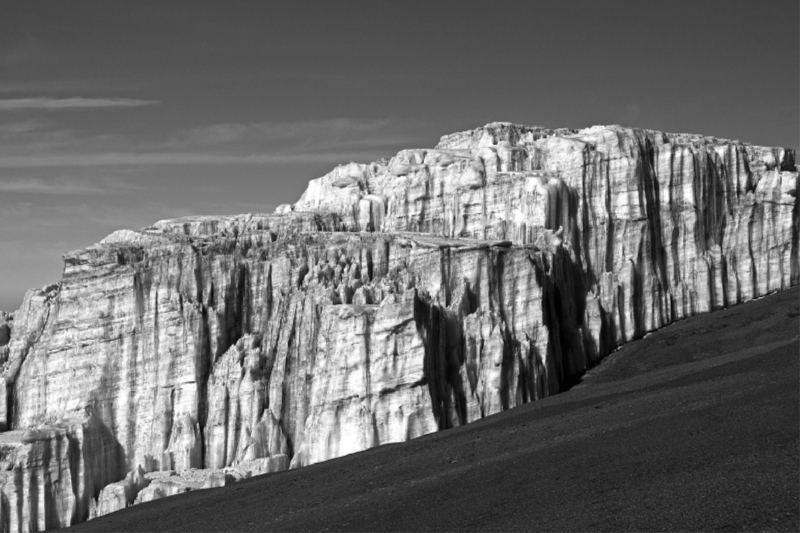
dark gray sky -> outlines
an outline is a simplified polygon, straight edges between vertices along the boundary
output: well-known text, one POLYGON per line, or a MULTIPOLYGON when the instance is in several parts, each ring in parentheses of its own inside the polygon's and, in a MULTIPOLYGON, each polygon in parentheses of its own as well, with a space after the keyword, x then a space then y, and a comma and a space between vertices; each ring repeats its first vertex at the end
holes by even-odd
POLYGON ((278 204, 296 201, 308 182, 341 163, 391 157, 401 148, 433 146, 441 135, 499 120, 552 127, 616 124, 713 135, 766 145, 799 147, 800 50, 798 0, 642 1, 411 2, 407 1, 232 2, 116 1, 5 2, 0 10, 0 309, 15 310, 26 290, 59 280, 62 252, 90 245, 118 228, 139 228, 161 219, 187 215, 272 211, 278 204))

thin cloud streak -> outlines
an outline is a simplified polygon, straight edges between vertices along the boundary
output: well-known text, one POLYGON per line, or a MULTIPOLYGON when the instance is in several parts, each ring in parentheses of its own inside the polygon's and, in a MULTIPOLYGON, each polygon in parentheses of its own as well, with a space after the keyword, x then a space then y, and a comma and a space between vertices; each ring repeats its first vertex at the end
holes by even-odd
POLYGON ((76 180, 68 178, 58 178, 50 180, 30 177, 4 181, 0 180, 0 192, 11 193, 24 193, 56 195, 98 195, 117 194, 123 191, 138 188, 129 184, 118 182, 104 182, 97 184, 93 184, 85 180, 76 180))
POLYGON ((394 142, 409 140, 415 138, 408 133, 401 136, 401 132, 408 132, 422 125, 420 121, 414 121, 391 119, 372 120, 366 119, 337 118, 309 121, 240 123, 225 123, 200 126, 180 133, 166 144, 174 146, 223 144, 248 138, 259 142, 274 141, 306 141, 310 139, 329 142, 344 139, 368 140, 374 143, 380 143, 387 140, 394 142))
POLYGON ((26 109, 59 110, 68 109, 111 108, 124 108, 137 107, 156 104, 160 102, 153 100, 147 100, 124 98, 85 98, 81 97, 61 98, 35 97, 29 98, 0 99, 0 111, 12 111, 26 109))
POLYGON ((17 136, 21 134, 29 133, 41 127, 41 122, 33 119, 17 122, 0 124, 0 138, 6 136, 17 136))
POLYGON ((339 151, 333 152, 299 153, 273 153, 240 155, 183 152, 139 153, 112 152, 93 154, 81 154, 69 153, 16 156, 12 155, 0 156, 0 168, 79 167, 128 165, 192 165, 199 164, 222 165, 284 164, 337 162, 343 163, 349 160, 367 161, 376 157, 375 151, 339 151))
POLYGON ((397 150, 414 142, 416 138, 410 132, 417 121, 338 118, 312 121, 241 123, 223 123, 200 126, 177 132, 163 142, 141 142, 118 135, 86 136, 71 130, 43 130, 39 122, 9 124, 6 129, 0 124, 0 137, 6 137, 7 143, 0 147, 0 168, 94 167, 105 166, 166 165, 239 165, 329 163, 335 164, 355 160, 364 162, 393 155, 397 150))

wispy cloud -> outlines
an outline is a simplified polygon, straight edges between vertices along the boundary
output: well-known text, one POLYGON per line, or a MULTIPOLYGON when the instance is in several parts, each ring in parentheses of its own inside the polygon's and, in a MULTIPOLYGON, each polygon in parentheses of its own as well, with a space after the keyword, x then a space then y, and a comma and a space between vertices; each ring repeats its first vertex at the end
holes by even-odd
POLYGON ((57 122, 32 121, 0 124, 0 169, 64 168, 64 173, 71 174, 66 168, 83 167, 107 168, 112 174, 141 166, 178 165, 238 166, 275 165, 286 166, 316 164, 333 166, 351 161, 366 162, 394 155, 397 150, 419 143, 418 131, 426 125, 420 120, 390 118, 372 119, 350 118, 335 118, 322 120, 208 124, 174 132, 162 138, 135 139, 125 134, 88 134, 84 130, 59 128, 57 122))
POLYGON ((139 153, 113 152, 85 154, 71 153, 32 155, 17 156, 13 155, 0 155, 0 168, 71 167, 111 166, 124 165, 182 165, 207 164, 211 165, 252 164, 281 164, 327 162, 344 162, 349 159, 358 160, 367 160, 375 154, 370 151, 342 151, 307 153, 268 153, 239 155, 189 152, 143 152, 139 153))
POLYGON ((418 131, 426 126, 420 121, 392 118, 378 119, 335 118, 318 120, 285 122, 277 121, 250 123, 228 123, 205 125, 177 133, 159 147, 164 150, 175 151, 192 151, 211 148, 228 153, 233 149, 240 153, 246 150, 260 152, 268 148, 273 158, 279 157, 287 162, 312 158, 327 161, 338 158, 359 157, 359 154, 368 154, 367 159, 390 155, 392 151, 418 142, 418 131))
POLYGON ((0 124, 0 138, 6 135, 17 135, 27 133, 35 130, 41 127, 42 123, 37 120, 30 119, 30 120, 0 124))
POLYGON ((27 193, 57 195, 98 195, 115 194, 138 187, 116 180, 102 180, 93 182, 88 180, 82 180, 65 177, 59 177, 51 179, 45 179, 34 177, 25 177, 7 180, 0 180, 0 192, 13 193, 27 193))
POLYGON ((260 142, 271 141, 304 141, 308 139, 334 141, 345 139, 367 139, 376 144, 387 138, 396 141, 401 130, 408 131, 409 122, 390 119, 368 119, 336 118, 319 120, 283 122, 278 121, 251 123, 225 123, 200 126, 178 134, 172 141, 177 144, 219 144, 236 141, 246 138, 251 138, 260 142))
MULTIPOLYGON (((10 144, 0 146, 0 168, 137 166, 142 165, 256 165, 273 164, 284 165, 317 163, 334 164, 352 161, 368 161, 393 154, 396 150, 415 143, 418 137, 414 134, 416 123, 408 120, 343 118, 311 121, 242 123, 226 123, 205 125, 177 132, 162 141, 136 141, 115 135, 84 136, 80 131, 35 129, 31 134, 6 136, 10 144)), ((18 124, 17 129, 33 128, 35 124, 18 124)))
POLYGON ((65 109, 108 108, 126 108, 157 104, 159 101, 124 98, 86 98, 80 97, 62 98, 34 97, 27 98, 0 99, 0 110, 9 111, 27 109, 60 110, 65 109))

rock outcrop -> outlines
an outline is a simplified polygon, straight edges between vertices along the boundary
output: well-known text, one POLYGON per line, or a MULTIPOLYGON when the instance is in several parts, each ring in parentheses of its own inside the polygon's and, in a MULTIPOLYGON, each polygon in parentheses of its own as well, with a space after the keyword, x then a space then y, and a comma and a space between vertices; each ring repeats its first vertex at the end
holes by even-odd
POLYGON ((444 137, 434 150, 404 150, 388 161, 344 165, 311 183, 301 199, 270 214, 166 220, 138 231, 119 230, 94 246, 65 255, 64 277, 58 284, 28 293, 16 314, 0 316, 0 357, 2 372, 0 455, 7 474, 0 490, 2 528, 15 531, 63 526, 153 498, 226 483, 256 474, 306 465, 463 424, 563 390, 615 347, 685 317, 742 302, 798 284, 800 223, 795 152, 700 136, 627 129, 615 126, 559 131, 497 123, 444 137))

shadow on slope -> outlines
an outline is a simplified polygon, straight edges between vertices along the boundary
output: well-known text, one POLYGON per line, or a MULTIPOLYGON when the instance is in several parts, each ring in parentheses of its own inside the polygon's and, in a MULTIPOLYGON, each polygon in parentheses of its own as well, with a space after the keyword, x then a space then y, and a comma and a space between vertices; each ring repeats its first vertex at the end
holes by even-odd
POLYGON ((766 298, 681 322, 619 349, 569 392, 517 408, 470 425, 422 437, 403 444, 389 445, 297 470, 262 476, 227 487, 190 493, 140 505, 70 528, 76 531, 453 530, 755 530, 796 531, 800 525, 800 480, 798 366, 800 307, 798 288, 766 298))

